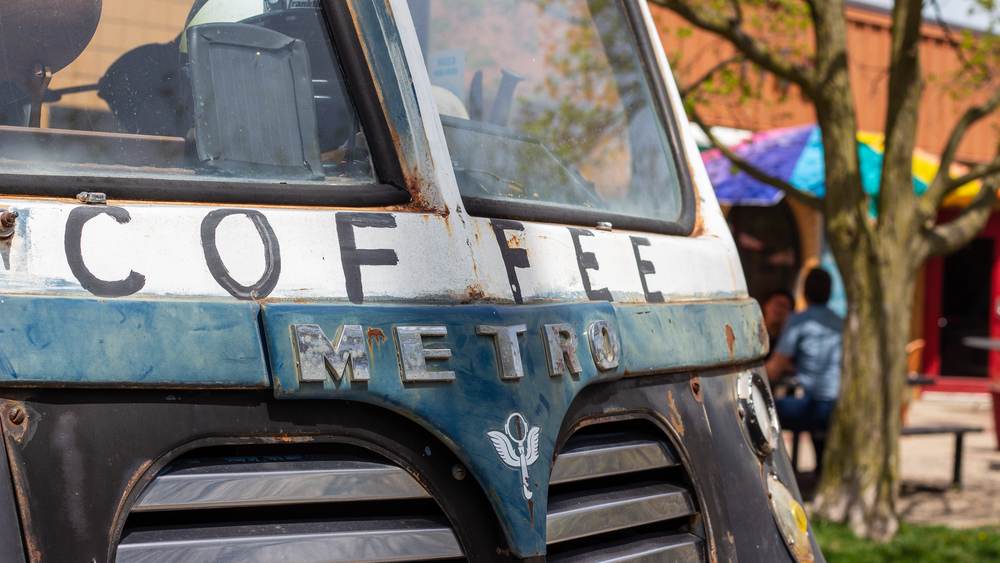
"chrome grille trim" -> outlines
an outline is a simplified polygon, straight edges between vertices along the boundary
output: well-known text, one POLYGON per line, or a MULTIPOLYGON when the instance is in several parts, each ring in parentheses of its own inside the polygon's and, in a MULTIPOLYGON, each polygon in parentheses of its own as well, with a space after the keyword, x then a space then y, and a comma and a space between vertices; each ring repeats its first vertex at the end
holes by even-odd
POLYGON ((666 436, 655 425, 632 420, 607 422, 584 427, 579 433, 570 437, 556 457, 551 472, 546 525, 548 562, 553 563, 707 563, 704 520, 699 513, 699 505, 680 457, 666 436))
POLYGON ((618 434, 570 439, 554 463, 549 484, 557 484, 592 478, 616 475, 626 473, 677 466, 679 462, 669 450, 660 442, 639 437, 631 439, 618 434))
POLYGON ((299 462, 289 461, 191 467, 157 476, 143 492, 131 510, 135 512, 309 503, 319 502, 430 498, 425 490, 402 468, 378 463, 347 460, 324 460, 299 462))
POLYGON ((194 561, 265 563, 276 561, 295 561, 299 563, 360 563, 462 558, 464 554, 451 528, 427 522, 396 523, 398 527, 375 529, 359 529, 306 533, 297 533, 296 525, 287 525, 239 527, 216 530, 209 528, 200 529, 198 538, 170 540, 170 532, 133 533, 118 547, 117 563, 186 563, 194 561), (260 533, 259 528, 266 528, 272 533, 260 533))
POLYGON ((211 561, 220 563, 294 561, 301 563, 361 563, 460 560, 466 558, 456 533, 417 479, 405 470, 367 451, 337 446, 320 454, 273 447, 264 455, 227 457, 211 449, 205 457, 190 456, 175 460, 151 480, 140 494, 126 521, 115 555, 117 563, 177 563, 195 561, 211 561))
POLYGON ((597 549, 584 549, 547 558, 548 563, 706 563, 702 539, 689 534, 679 534, 647 538, 637 541, 628 541, 597 549))
POLYGON ((686 489, 663 483, 599 490, 550 500, 546 527, 547 543, 552 544, 568 540, 695 514, 698 510, 686 489))

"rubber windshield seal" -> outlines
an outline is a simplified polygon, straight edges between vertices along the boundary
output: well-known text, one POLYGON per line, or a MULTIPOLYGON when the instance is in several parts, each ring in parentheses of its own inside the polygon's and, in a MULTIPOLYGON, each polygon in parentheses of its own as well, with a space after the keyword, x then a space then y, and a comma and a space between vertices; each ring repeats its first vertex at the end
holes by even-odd
POLYGON ((331 186, 292 182, 284 183, 255 183, 213 178, 197 179, 171 179, 140 177, 109 177, 60 174, 32 174, 0 173, 0 194, 74 199, 82 191, 102 192, 111 200, 127 200, 232 204, 295 205, 317 207, 327 206, 342 207, 371 207, 407 204, 411 201, 410 194, 394 186, 377 184, 331 186))
POLYGON ((384 109, 356 27, 347 0, 323 0, 322 4, 330 33, 344 75, 349 95, 353 101, 367 139, 376 174, 381 184, 393 186, 405 191, 406 182, 387 117, 384 109))

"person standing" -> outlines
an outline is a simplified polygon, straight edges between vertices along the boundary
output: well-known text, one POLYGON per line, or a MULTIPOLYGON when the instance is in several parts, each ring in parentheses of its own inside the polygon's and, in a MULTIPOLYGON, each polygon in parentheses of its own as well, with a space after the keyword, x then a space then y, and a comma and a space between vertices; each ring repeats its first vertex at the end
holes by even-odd
POLYGON ((810 432, 816 452, 817 470, 821 468, 827 427, 840 390, 842 347, 842 319, 826 307, 831 291, 831 276, 822 269, 817 268, 810 271, 806 277, 804 291, 808 309, 789 317, 774 351, 765 364, 768 379, 773 382, 786 373, 794 372, 803 390, 802 396, 789 396, 775 401, 776 410, 783 429, 810 432))

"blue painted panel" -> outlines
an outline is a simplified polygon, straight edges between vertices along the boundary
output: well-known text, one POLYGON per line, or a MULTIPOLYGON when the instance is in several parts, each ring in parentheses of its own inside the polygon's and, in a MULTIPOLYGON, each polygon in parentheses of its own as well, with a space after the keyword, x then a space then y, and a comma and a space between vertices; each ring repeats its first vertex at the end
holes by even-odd
POLYGON ((625 305, 616 307, 617 318, 622 331, 623 359, 626 375, 636 375, 688 368, 701 368, 718 365, 750 361, 761 357, 766 353, 767 337, 759 307, 754 299, 735 301, 700 302, 672 305, 625 305))
MULTIPOLYGON (((591 321, 615 319, 610 303, 508 307, 470 306, 375 306, 264 304, 262 313, 277 398, 333 397, 363 401, 389 407, 423 424, 449 444, 477 478, 493 504, 515 552, 523 557, 545 552, 545 523, 547 482, 559 427, 573 397, 585 385, 600 375, 593 361, 585 333, 591 321), (324 382, 298 382, 290 324, 317 324, 332 341, 343 324, 359 324, 372 335, 378 329, 387 339, 368 338, 372 378, 369 383, 350 382, 346 377, 336 384, 331 376, 324 382), (447 327, 447 337, 425 337, 425 347, 447 346, 453 354, 449 360, 428 360, 428 367, 457 372, 454 382, 402 383, 393 326, 440 325, 447 327), (493 430, 501 431, 508 416, 515 411, 524 416, 528 425, 540 427, 539 458, 528 470, 534 497, 529 502, 523 497, 519 470, 508 468, 499 458, 486 432, 493 430), (560 322, 573 324, 579 338, 579 358, 584 371, 577 375, 549 376, 541 325, 560 322), (528 330, 518 338, 526 376, 518 380, 500 380, 493 337, 475 334, 476 324, 499 325, 525 324, 528 330)), ((602 375, 617 378, 621 373, 614 369, 602 375)))
POLYGON ((217 387, 265 387, 269 385, 257 317, 259 307, 254 303, 215 301, 100 299, 33 296, 0 296, 0 386, 40 386, 217 387))
POLYGON ((396 410, 423 425, 449 444, 480 482, 495 509, 515 554, 524 557, 545 552, 544 517, 547 505, 547 481, 557 435, 571 401, 586 384, 622 377, 626 370, 642 373, 750 360, 763 354, 765 344, 760 338, 759 310, 753 300, 670 305, 616 306, 606 302, 510 306, 361 306, 326 304, 264 304, 262 316, 277 398, 336 398, 368 402, 396 410), (367 332, 371 374, 369 382, 335 381, 331 376, 322 382, 298 382, 291 324, 316 324, 332 342, 343 324, 358 324, 367 332), (425 347, 448 347, 453 354, 449 360, 428 360, 429 368, 456 372, 453 382, 402 383, 393 326, 440 325, 447 327, 447 337, 425 337, 425 347), (530 504, 522 495, 519 471, 506 467, 497 454, 486 432, 501 431, 508 416, 515 411, 523 415, 528 425, 540 427, 539 459, 528 469, 533 492, 530 504), (573 324, 579 339, 580 374, 549 377, 541 325, 561 322, 573 324), (525 376, 518 380, 500 380, 493 336, 476 335, 476 324, 501 325, 525 324, 528 332, 518 337, 525 376), (601 374, 594 364, 586 334, 589 324, 598 320, 609 320, 618 331, 623 345, 623 362, 615 369, 601 374), (732 355, 726 338, 726 324, 733 332, 732 355))

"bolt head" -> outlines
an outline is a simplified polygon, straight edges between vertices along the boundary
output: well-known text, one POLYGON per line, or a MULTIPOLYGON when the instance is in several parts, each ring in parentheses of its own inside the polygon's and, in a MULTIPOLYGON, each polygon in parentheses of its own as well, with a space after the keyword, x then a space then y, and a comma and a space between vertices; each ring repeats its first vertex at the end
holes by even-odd
POLYGON ((19 425, 24 421, 25 417, 25 413, 22 407, 15 406, 8 410, 8 418, 11 423, 19 425))
POLYGON ((453 477, 457 480, 463 480, 466 476, 467 471, 465 467, 460 464, 455 464, 452 469, 452 473, 453 477))

